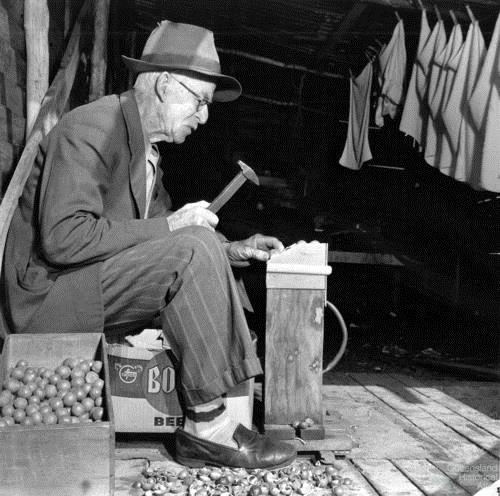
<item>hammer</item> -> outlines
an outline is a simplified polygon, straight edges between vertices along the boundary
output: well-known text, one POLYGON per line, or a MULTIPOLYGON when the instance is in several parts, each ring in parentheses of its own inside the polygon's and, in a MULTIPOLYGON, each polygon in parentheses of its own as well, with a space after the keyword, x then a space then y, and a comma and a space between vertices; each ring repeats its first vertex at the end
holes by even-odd
POLYGON ((248 179, 259 186, 259 179, 253 170, 241 160, 238 160, 237 162, 241 170, 213 201, 207 208, 212 212, 215 213, 226 203, 248 179))

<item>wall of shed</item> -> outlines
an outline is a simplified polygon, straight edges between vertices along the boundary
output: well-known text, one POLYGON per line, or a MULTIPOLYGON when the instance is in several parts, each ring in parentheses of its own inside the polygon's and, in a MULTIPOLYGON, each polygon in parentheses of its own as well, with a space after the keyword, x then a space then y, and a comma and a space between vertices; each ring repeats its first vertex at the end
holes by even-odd
POLYGON ((22 150, 24 140, 25 124, 26 50, 23 23, 23 1, 15 0, 0 0, 0 196, 4 193, 14 166, 22 150))

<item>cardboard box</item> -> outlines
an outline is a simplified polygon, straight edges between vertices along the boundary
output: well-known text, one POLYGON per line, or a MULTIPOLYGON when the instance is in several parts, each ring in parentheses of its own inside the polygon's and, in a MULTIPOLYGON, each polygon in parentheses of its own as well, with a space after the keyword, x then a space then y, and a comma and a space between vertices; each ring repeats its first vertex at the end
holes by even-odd
MULTIPOLYGON (((113 403, 115 426, 117 432, 173 432, 183 424, 183 413, 176 388, 176 373, 173 365, 166 350, 149 350, 142 348, 126 346, 121 344, 108 344, 108 356, 110 371, 111 398, 113 403)), ((253 401, 253 378, 237 386, 227 394, 227 409, 231 416, 248 427, 252 427, 253 401)))
POLYGON ((104 335, 97 333, 73 334, 28 334, 10 335, 6 338, 0 360, 0 383, 4 379, 9 369, 21 359, 27 360, 30 366, 56 368, 66 357, 79 357, 103 361, 101 376, 105 382, 103 393, 104 418, 101 422, 65 425, 15 426, 0 428, 0 496, 52 496, 56 495, 89 496, 105 496, 114 494, 114 452, 115 442, 114 423, 109 384, 109 373, 104 335))
POLYGON ((165 350, 150 350, 118 344, 108 344, 108 356, 110 371, 111 398, 115 415, 116 432, 174 432, 178 426, 182 426, 183 414, 175 387, 175 369, 165 350))

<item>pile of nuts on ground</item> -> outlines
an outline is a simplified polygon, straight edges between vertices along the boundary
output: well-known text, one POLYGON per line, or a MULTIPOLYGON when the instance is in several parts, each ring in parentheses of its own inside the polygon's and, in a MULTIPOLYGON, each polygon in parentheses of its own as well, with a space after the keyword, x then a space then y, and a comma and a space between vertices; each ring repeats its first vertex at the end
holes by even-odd
POLYGON ((262 469, 251 470, 207 467, 197 468, 167 469, 149 466, 144 469, 140 477, 132 485, 131 496, 154 496, 168 494, 195 496, 282 496, 307 495, 314 492, 339 496, 353 494, 349 489, 354 489, 352 479, 341 476, 342 465, 335 462, 330 465, 298 461, 285 468, 273 471, 262 469))

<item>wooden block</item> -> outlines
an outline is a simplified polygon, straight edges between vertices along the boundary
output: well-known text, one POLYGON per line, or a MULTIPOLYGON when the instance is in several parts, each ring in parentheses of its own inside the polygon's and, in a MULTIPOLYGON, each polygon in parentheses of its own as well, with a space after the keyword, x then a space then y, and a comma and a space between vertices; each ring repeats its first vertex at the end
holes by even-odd
POLYGON ((264 428, 266 435, 274 439, 285 440, 293 440, 296 436, 295 430, 292 426, 288 425, 280 424, 265 424, 264 428))
POLYGON ((299 437, 304 440, 316 440, 325 438, 325 429, 323 425, 315 425, 305 429, 299 429, 299 437))
POLYGON ((322 395, 323 316, 324 310, 324 290, 277 289, 268 289, 267 294, 265 381, 264 395, 265 424, 291 424, 295 421, 310 417, 320 426, 323 422, 322 395))
POLYGON ((17 334, 9 335, 5 342, 0 364, 0 381, 6 376, 9 367, 15 365, 19 359, 26 359, 31 366, 54 368, 68 357, 79 357, 102 360, 105 381, 103 403, 105 414, 102 422, 83 424, 27 426, 14 426, 0 429, 0 495, 49 496, 56 494, 95 496, 113 495, 114 485, 114 423, 109 386, 109 373, 104 336, 98 333, 82 334, 17 334))
POLYGON ((328 251, 327 244, 315 242, 308 243, 300 242, 290 246, 283 252, 272 256, 267 265, 266 286, 269 289, 275 288, 292 289, 322 289, 326 291, 326 276, 331 273, 331 268, 327 264, 327 255, 328 251))

